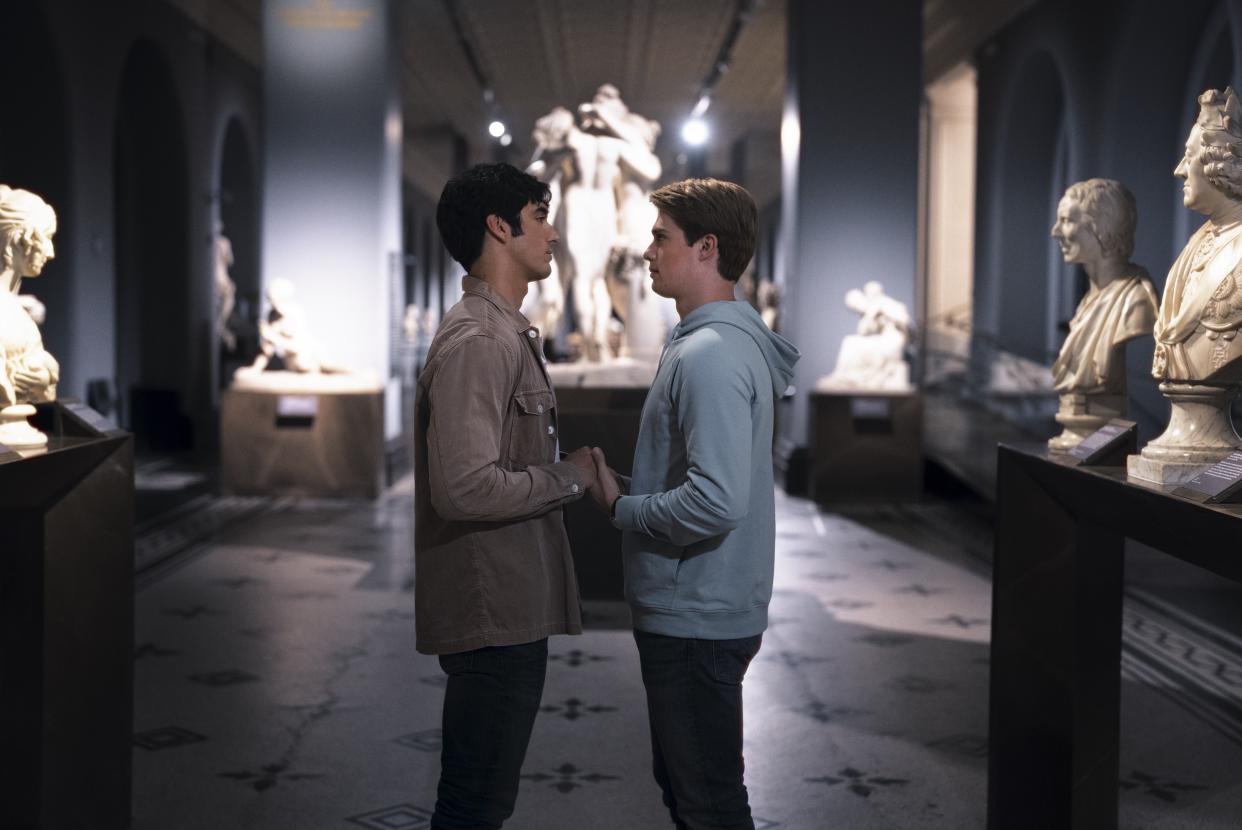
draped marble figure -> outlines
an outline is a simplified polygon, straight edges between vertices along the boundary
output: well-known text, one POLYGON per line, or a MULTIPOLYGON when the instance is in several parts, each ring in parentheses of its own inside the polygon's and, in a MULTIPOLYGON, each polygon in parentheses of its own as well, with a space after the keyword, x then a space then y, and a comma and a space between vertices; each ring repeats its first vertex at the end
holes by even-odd
POLYGON ((1224 91, 1208 90, 1199 97, 1200 110, 1173 175, 1183 179, 1183 204, 1208 218, 1192 236, 1169 271, 1153 333, 1156 341, 1152 372, 1171 405, 1170 423, 1165 432, 1129 460, 1130 475, 1165 484, 1179 484, 1242 445, 1229 417, 1229 409, 1242 381, 1242 341, 1236 336, 1242 324, 1242 106, 1231 86, 1224 91))
POLYGON ((42 338, 30 309, 43 308, 36 300, 19 296, 23 279, 39 276, 47 262, 55 256, 52 238, 57 229, 57 219, 54 211, 42 198, 28 191, 0 185, 0 244, 3 258, 0 273, 0 387, 0 443, 17 448, 38 447, 46 444, 46 437, 27 423, 26 418, 35 412, 30 404, 55 400, 60 371, 57 360, 44 349, 42 338))
POLYGON ((1053 450, 1068 450, 1112 419, 1127 415, 1125 343, 1150 333, 1156 317, 1157 300, 1147 269, 1131 262, 1137 214, 1134 197, 1119 181, 1095 178, 1071 185, 1059 203, 1051 235, 1058 242, 1065 262, 1083 266, 1090 284, 1071 321, 1069 333, 1052 368, 1054 386, 1060 394, 1060 406, 1056 418, 1065 431, 1048 442, 1053 450))

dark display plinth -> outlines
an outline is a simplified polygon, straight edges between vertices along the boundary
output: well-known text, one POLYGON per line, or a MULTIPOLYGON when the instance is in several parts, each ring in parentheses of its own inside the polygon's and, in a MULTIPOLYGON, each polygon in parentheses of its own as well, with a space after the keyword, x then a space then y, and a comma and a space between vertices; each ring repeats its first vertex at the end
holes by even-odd
MULTIPOLYGON (((567 452, 584 445, 601 447, 612 468, 625 475, 631 472, 642 407, 648 390, 640 387, 573 387, 556 389, 557 407, 561 449, 567 452)), ((565 507, 565 519, 582 597, 589 600, 621 600, 623 596, 620 533, 587 497, 565 507)))
POLYGON ((133 443, 131 435, 111 427, 85 406, 70 402, 41 405, 33 423, 50 436, 47 449, 36 454, 0 452, 0 740, 4 743, 0 771, 0 826, 14 830, 77 828, 109 829, 129 827, 131 784, 134 514, 133 443))
POLYGON ((1130 538, 1231 579, 1242 581, 1238 541, 1242 536, 1242 505, 1207 506, 1179 497, 1159 486, 1128 481, 1123 467, 1078 467, 1041 449, 1020 449, 1002 445, 999 450, 991 657, 988 827, 994 830, 1062 828, 1101 830, 1117 827, 1121 620, 1125 538, 1130 538))
POLYGON ((822 504, 877 501, 914 500, 921 495, 923 483, 922 430, 922 400, 918 394, 867 394, 816 391, 810 394, 811 416, 811 498, 822 504))
POLYGON ((223 490, 229 493, 257 495, 290 495, 376 499, 381 492, 384 467, 384 395, 383 390, 310 394, 228 389, 222 395, 220 440, 223 490))

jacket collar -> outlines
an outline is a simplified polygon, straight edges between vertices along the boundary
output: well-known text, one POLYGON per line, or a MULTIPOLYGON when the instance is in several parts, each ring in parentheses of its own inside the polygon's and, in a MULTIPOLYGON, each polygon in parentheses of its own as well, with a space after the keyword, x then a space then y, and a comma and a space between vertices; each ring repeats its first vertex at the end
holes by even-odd
POLYGON ((530 321, 504 297, 483 280, 468 274, 462 277, 462 287, 463 293, 478 296, 490 303, 500 311, 514 326, 517 332, 522 333, 532 328, 530 321))

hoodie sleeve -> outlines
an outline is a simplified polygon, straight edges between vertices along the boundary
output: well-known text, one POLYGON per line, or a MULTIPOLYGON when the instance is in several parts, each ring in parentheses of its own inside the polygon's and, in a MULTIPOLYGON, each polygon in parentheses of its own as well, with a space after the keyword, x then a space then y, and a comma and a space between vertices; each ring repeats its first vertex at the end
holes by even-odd
POLYGON ((624 530, 633 530, 682 547, 729 532, 740 524, 749 507, 752 454, 752 407, 756 392, 745 361, 740 360, 717 338, 705 338, 682 354, 678 370, 670 388, 678 427, 686 445, 688 471, 684 482, 673 489, 657 493, 622 497, 617 501, 614 524, 624 530))

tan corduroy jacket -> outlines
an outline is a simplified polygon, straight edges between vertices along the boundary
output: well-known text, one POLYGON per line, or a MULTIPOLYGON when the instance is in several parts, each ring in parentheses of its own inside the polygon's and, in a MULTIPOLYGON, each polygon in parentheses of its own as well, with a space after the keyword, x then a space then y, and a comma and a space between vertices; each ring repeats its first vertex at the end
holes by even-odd
POLYGON ((580 600, 561 506, 586 494, 587 477, 571 463, 558 461, 558 426, 554 393, 544 367, 540 334, 519 311, 480 278, 463 277, 463 298, 446 315, 430 347, 417 387, 415 437, 415 583, 417 650, 423 653, 440 654, 531 642, 550 635, 581 632, 580 600))

